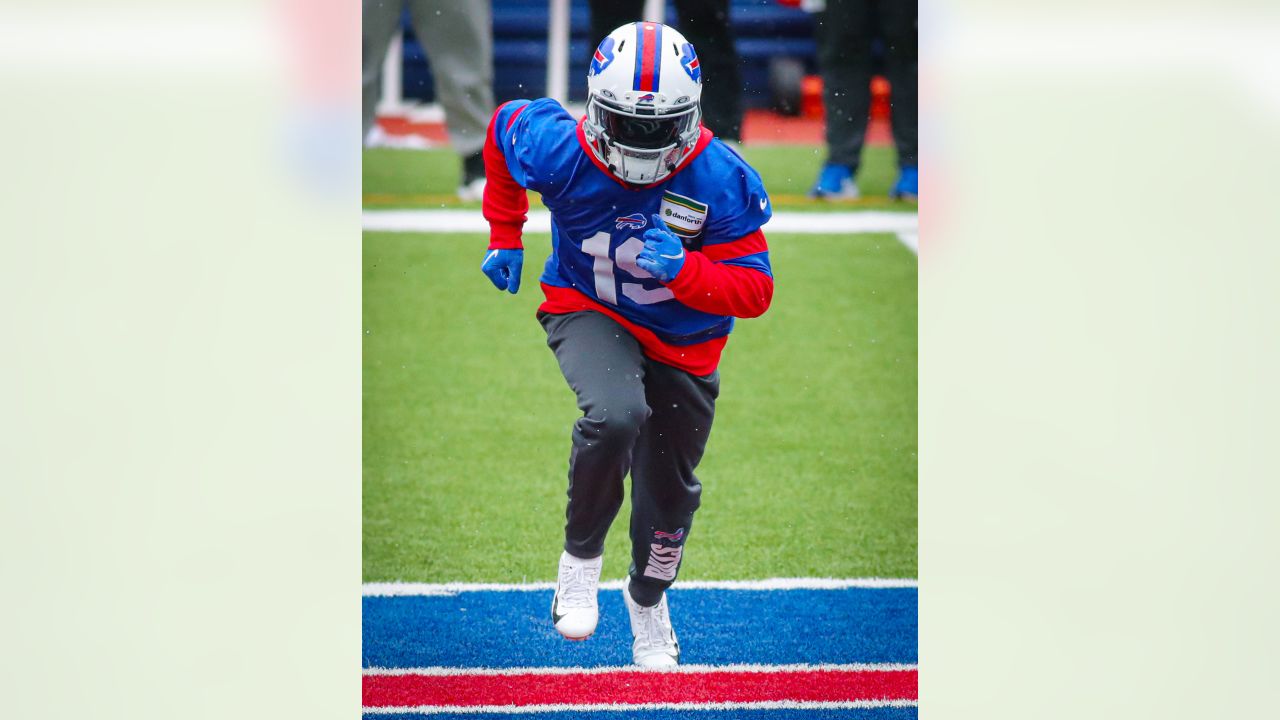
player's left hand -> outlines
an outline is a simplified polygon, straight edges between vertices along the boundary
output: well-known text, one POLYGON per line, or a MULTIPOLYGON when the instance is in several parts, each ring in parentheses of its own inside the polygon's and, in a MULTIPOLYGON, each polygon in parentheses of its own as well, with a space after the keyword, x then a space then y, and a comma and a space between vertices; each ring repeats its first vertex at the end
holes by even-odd
POLYGON ((638 254, 635 261, 637 266, 648 272, 661 282, 666 283, 670 282, 677 276, 685 261, 685 250, 681 241, 668 227, 658 214, 652 214, 651 219, 652 227, 643 234, 644 248, 638 254))

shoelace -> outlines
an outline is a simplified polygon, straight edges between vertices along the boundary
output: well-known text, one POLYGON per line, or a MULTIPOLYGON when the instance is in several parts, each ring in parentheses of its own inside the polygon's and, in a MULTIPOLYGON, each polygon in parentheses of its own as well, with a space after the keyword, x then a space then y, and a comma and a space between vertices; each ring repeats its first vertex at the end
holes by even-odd
POLYGON ((560 606, 567 608, 589 608, 596 591, 596 583, 588 578, 583 566, 563 568, 560 578, 560 606))
POLYGON ((641 607, 640 612, 642 620, 642 629, 644 637, 644 645, 650 648, 667 648, 671 646, 670 637, 665 627, 670 624, 666 621, 665 606, 660 604, 651 608, 641 607))

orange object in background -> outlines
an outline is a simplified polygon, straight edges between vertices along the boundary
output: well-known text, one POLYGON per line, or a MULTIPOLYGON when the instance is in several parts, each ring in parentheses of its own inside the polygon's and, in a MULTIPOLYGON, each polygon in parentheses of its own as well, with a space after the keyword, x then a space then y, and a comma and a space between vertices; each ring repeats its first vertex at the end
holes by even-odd
MULTIPOLYGON (((885 77, 877 75, 872 78, 870 86, 871 100, 868 125, 865 140, 869 145, 891 145, 893 141, 890 122, 891 117, 890 84, 885 77)), ((809 75, 804 77, 801 83, 801 94, 800 113, 802 118, 821 121, 825 116, 822 96, 823 82, 820 75, 809 75)))
POLYGON ((891 114, 890 91, 890 83, 885 77, 877 75, 871 79, 871 99, 870 120, 875 121, 889 121, 891 114))
POLYGON ((801 81, 801 115, 806 118, 819 119, 823 118, 823 102, 822 98, 823 82, 820 75, 807 75, 801 81))
MULTIPOLYGON (((808 75, 803 78, 801 85, 801 113, 803 117, 818 119, 824 117, 824 111, 822 95, 823 89, 823 81, 820 75, 808 75)), ((890 97, 890 83, 885 77, 877 75, 872 78, 870 88, 871 96, 870 119, 874 120, 889 121, 891 112, 890 97)))
MULTIPOLYGON (((800 116, 787 116, 765 109, 753 109, 745 111, 742 129, 742 138, 745 145, 821 145, 825 144, 824 111, 822 96, 823 83, 820 76, 812 75, 801 80, 800 116)), ((448 146, 448 133, 441 119, 426 119, 398 115, 378 117, 378 125, 385 137, 382 142, 387 146, 421 148, 448 146)), ((888 146, 893 144, 890 122, 889 81, 877 75, 871 82, 872 99, 865 139, 867 146, 888 146)))

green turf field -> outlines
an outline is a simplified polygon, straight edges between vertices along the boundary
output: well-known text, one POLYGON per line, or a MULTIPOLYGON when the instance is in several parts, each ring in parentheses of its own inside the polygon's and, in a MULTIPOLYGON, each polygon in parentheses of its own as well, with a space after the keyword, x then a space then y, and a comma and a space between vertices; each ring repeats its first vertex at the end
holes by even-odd
MULTIPOLYGON (((762 318, 738 322, 721 363, 722 385, 715 426, 699 474, 704 486, 703 503, 692 528, 681 576, 689 580, 785 576, 916 577, 916 258, 891 235, 768 235, 777 284, 773 308, 762 318)), ((549 248, 548 235, 528 235, 524 287, 518 296, 497 292, 478 269, 487 239, 479 235, 364 233, 363 573, 365 581, 528 581, 553 579, 561 548, 570 426, 578 412, 533 314, 541 296, 535 279, 549 248)), ((429 153, 370 151, 365 154, 365 195, 418 188, 417 173, 434 173, 434 191, 447 191, 454 163, 428 162, 429 153)), ((604 578, 622 577, 629 558, 625 505, 608 540, 604 578)), ((776 167, 765 176, 771 193, 787 181, 802 187, 812 179, 808 171, 778 176, 776 167)))
MULTIPOLYGON (((863 197, 857 200, 828 202, 810 200, 804 196, 813 184, 825 156, 819 146, 758 146, 744 148, 743 155, 764 178, 775 210, 795 209, 817 211, 863 209, 916 211, 915 201, 892 201, 886 196, 897 176, 896 155, 892 147, 865 147, 858 182, 863 197)), ((459 160, 451 150, 416 151, 389 149, 371 149, 363 152, 363 200, 366 208, 399 208, 480 207, 479 202, 463 203, 454 194, 458 184, 459 160)), ((541 207, 535 196, 531 196, 531 207, 541 207)))

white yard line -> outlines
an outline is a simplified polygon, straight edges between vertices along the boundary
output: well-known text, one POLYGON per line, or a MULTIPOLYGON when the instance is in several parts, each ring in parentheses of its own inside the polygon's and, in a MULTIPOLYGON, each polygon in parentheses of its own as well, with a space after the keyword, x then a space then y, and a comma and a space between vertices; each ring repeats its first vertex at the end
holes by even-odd
POLYGON ((912 231, 908 232, 898 232, 897 237, 903 244, 915 254, 919 255, 918 240, 918 231, 912 231))
MULTIPOLYGON (((918 581, 914 579, 880 578, 771 578, 759 580, 679 581, 672 587, 677 590, 798 590, 859 588, 872 589, 918 588, 918 581)), ((450 596, 465 592, 494 591, 504 592, 517 591, 546 591, 555 589, 555 581, 525 583, 414 583, 400 582, 364 583, 361 595, 368 597, 403 596, 450 596)), ((623 580, 611 580, 600 583, 600 589, 617 590, 623 588, 623 580)))
POLYGON ((474 667, 363 668, 364 676, 448 676, 571 675, 646 672, 691 673, 695 674, 716 672, 751 673, 812 672, 824 671, 835 672, 889 672, 918 671, 918 664, 872 663, 857 663, 853 664, 800 664, 778 665, 744 664, 714 665, 682 665, 672 668, 644 668, 633 666, 561 667, 510 667, 506 668, 474 667))
MULTIPOLYGON (((915 238, 918 233, 918 215, 914 213, 867 211, 863 212, 776 212, 763 229, 767 232, 810 234, 845 233, 894 233, 914 252, 916 248, 915 238)), ((365 210, 362 214, 362 229, 369 231, 395 232, 450 233, 465 232, 488 233, 489 226, 479 210, 365 210)), ((545 210, 529 211, 524 231, 542 233, 550 232, 550 213, 545 210)))
POLYGON ((818 701, 778 701, 699 703, 576 704, 553 704, 514 706, 402 706, 362 707, 364 714, 479 714, 483 713, 520 714, 568 712, 656 710, 819 709, 852 709, 894 707, 914 707, 918 705, 918 700, 895 699, 891 700, 818 701))

